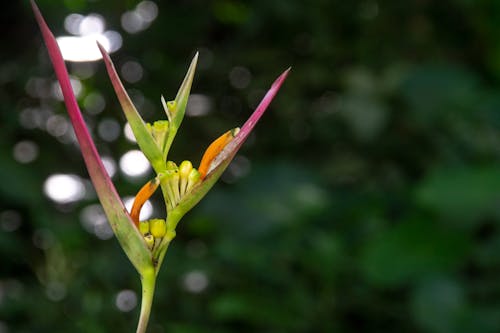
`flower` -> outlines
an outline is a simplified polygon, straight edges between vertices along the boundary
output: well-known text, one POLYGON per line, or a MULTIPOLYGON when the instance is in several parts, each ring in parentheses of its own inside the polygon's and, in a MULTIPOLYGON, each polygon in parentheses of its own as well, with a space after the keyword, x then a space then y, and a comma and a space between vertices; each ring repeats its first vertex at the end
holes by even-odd
POLYGON ((64 101, 80 147, 88 172, 112 229, 125 253, 140 275, 142 287, 142 301, 137 333, 144 333, 147 328, 157 275, 169 244, 175 236, 175 229, 180 220, 211 188, 229 164, 275 96, 288 74, 289 69, 279 76, 268 91, 254 112, 241 128, 236 128, 226 132, 209 145, 202 158, 197 170, 190 161, 183 161, 178 165, 168 159, 168 152, 183 119, 199 54, 194 56, 187 73, 174 100, 166 102, 162 95, 161 101, 164 107, 167 119, 157 121, 152 124, 145 123, 130 99, 121 82, 110 58, 102 46, 98 44, 114 89, 140 148, 153 167, 156 177, 148 182, 139 190, 129 214, 120 198, 101 160, 84 121, 71 86, 69 76, 60 50, 54 37, 33 0, 30 0, 64 97, 64 101), (159 187, 162 191, 166 208, 166 219, 139 220, 141 208, 148 199, 159 187))
POLYGON ((87 169, 110 224, 124 251, 141 276, 150 271, 157 274, 166 252, 168 245, 175 236, 175 229, 180 220, 210 189, 222 174, 247 138, 275 96, 288 74, 289 69, 278 77, 248 120, 240 127, 227 131, 209 145, 202 158, 198 169, 194 168, 190 161, 183 161, 178 165, 168 159, 168 153, 183 119, 191 87, 198 58, 198 52, 193 58, 183 81, 174 100, 166 102, 162 95, 161 99, 167 119, 157 121, 152 124, 145 123, 124 88, 109 56, 102 46, 98 44, 110 79, 126 117, 136 138, 139 147, 151 164, 156 174, 155 178, 148 182, 138 191, 130 213, 126 209, 105 169, 86 126, 70 84, 69 76, 56 40, 44 20, 36 5, 32 0, 32 6, 57 77, 61 86, 67 110, 82 152, 87 169), (158 188, 161 188, 166 208, 166 219, 155 219, 147 221, 139 221, 139 214, 143 205, 158 188))

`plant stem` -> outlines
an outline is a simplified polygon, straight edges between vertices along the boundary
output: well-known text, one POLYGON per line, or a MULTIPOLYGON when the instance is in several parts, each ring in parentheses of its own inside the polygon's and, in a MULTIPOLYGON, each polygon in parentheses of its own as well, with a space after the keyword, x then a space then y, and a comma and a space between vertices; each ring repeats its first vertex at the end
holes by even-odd
POLYGON ((145 333, 148 325, 155 288, 155 284, 156 278, 154 269, 150 269, 152 270, 147 270, 141 275, 142 291, 141 311, 137 328, 136 333, 145 333))

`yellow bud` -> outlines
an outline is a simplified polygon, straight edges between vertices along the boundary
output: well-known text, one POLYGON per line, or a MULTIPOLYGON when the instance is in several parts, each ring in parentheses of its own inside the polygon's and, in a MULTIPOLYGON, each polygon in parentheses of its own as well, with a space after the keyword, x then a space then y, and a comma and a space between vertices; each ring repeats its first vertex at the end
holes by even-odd
POLYGON ((179 182, 180 177, 178 172, 176 172, 172 174, 170 178, 170 185, 172 189, 172 191, 174 195, 174 199, 176 204, 180 201, 180 197, 179 182))
POLYGON ((199 171, 193 168, 189 174, 188 178, 188 182, 186 190, 186 192, 190 190, 196 183, 198 183, 201 177, 201 175, 199 171))
POLYGON ((167 229, 165 220, 161 219, 151 219, 153 220, 149 220, 150 231, 151 235, 155 238, 162 238, 166 233, 167 229))
POLYGON ((192 164, 190 161, 184 161, 180 164, 179 169, 179 174, 180 178, 179 187, 181 196, 185 194, 187 188, 188 180, 189 175, 192 169, 193 169, 192 164))
POLYGON ((166 104, 169 112, 173 115, 175 115, 177 108, 177 104, 175 100, 171 101, 168 101, 166 104))
POLYGON ((149 233, 150 226, 149 225, 149 221, 141 221, 139 224, 139 230, 142 235, 145 235, 149 233))
POLYGON ((177 170, 178 168, 176 164, 172 161, 167 161, 166 165, 166 169, 169 170, 177 170))

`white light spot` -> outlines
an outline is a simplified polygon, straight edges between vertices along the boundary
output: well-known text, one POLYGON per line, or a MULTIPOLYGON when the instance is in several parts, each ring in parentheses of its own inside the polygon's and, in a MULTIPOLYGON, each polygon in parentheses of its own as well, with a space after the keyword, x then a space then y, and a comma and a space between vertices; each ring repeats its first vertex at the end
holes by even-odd
POLYGON ((143 75, 143 69, 141 65, 137 62, 135 61, 127 61, 127 62, 123 64, 121 68, 121 72, 123 79, 130 83, 134 83, 139 81, 142 79, 143 75))
POLYGON ((94 204, 86 207, 80 212, 80 220, 83 227, 86 231, 94 235, 101 240, 105 240, 109 239, 113 237, 113 231, 110 226, 108 222, 105 214, 100 204, 94 204))
POLYGON ((12 232, 16 230, 20 227, 22 223, 22 219, 20 214, 16 211, 12 210, 6 210, 0 213, 0 225, 1 229, 7 232, 12 232))
POLYGON ((124 30, 131 34, 136 33, 142 31, 145 27, 146 23, 140 14, 136 11, 126 11, 121 17, 121 24, 124 30))
POLYGON ((48 133, 55 137, 60 137, 66 134, 69 128, 69 124, 68 119, 60 115, 52 115, 47 119, 46 124, 46 129, 48 133))
POLYGON ((119 163, 120 168, 122 172, 131 177, 138 177, 144 175, 150 171, 150 166, 149 162, 144 155, 140 150, 130 150, 121 157, 119 163))
POLYGON ((134 309, 137 305, 137 296, 135 292, 127 289, 128 290, 123 290, 118 293, 115 300, 115 304, 118 309, 123 312, 128 312, 134 309))
POLYGON ((90 92, 85 98, 83 102, 83 106, 84 106, 86 111, 91 114, 97 114, 103 111, 105 107, 106 103, 104 98, 100 93, 94 92, 90 92))
POLYGON ((136 143, 136 139, 131 128, 130 124, 127 122, 124 127, 124 132, 125 138, 131 142, 136 143))
POLYGON ((252 77, 250 72, 247 68, 239 66, 237 66, 232 69, 229 75, 229 79, 232 86, 238 89, 243 89, 247 87, 250 83, 251 81, 251 77, 252 77))
POLYGON ((79 28, 79 33, 81 36, 85 36, 98 34, 102 34, 104 31, 105 27, 105 23, 104 19, 101 15, 95 14, 91 14, 87 16, 86 16, 80 21, 79 28))
POLYGON ((43 116, 41 110, 37 108, 27 108, 23 110, 22 110, 19 115, 19 121, 21 125, 25 128, 29 129, 33 129, 39 127, 41 127, 43 123, 43 116))
POLYGON ((108 142, 111 142, 116 140, 119 136, 121 131, 120 124, 114 119, 110 118, 106 118, 99 122, 97 130, 100 137, 104 140, 108 142))
MULTIPOLYGON (((72 89, 76 97, 78 98, 82 91, 82 85, 79 79, 75 78, 76 77, 71 77, 70 80, 70 84, 71 82, 72 89)), ((52 95, 59 100, 63 102, 64 98, 60 85, 58 81, 54 81, 52 84, 52 95)))
POLYGON ((208 285, 209 282, 207 277, 205 273, 201 271, 195 270, 184 275, 183 281, 183 285, 186 290, 193 293, 199 293, 206 289, 208 285))
POLYGON ((101 158, 105 168, 109 176, 112 177, 116 174, 116 168, 117 168, 115 160, 111 157, 107 156, 104 156, 101 158))
POLYGON ((121 34, 115 31, 110 30, 103 33, 103 35, 109 42, 109 53, 114 52, 121 48, 123 41, 121 34))
POLYGON ((117 32, 106 32, 102 34, 95 34, 83 36, 63 36, 57 37, 57 42, 65 60, 77 62, 94 61, 102 59, 101 54, 97 46, 96 41, 100 43, 106 51, 110 53, 117 50, 121 44, 121 36, 118 38, 117 32), (113 42, 116 44, 113 45, 110 36, 113 36, 113 42))
POLYGON ((64 26, 67 32, 68 31, 70 34, 74 35, 78 35, 80 32, 80 25, 83 19, 84 19, 84 15, 74 13, 67 16, 64 21, 64 26))
MULTIPOLYGON (((153 207, 150 201, 149 200, 144 203, 144 204, 140 212, 139 220, 143 221, 148 219, 152 217, 153 211, 153 207)), ((123 200, 125 206, 130 213, 135 198, 133 197, 125 197, 123 200)))
POLYGON ((47 196, 54 201, 60 203, 68 203, 77 201, 83 199, 85 195, 85 187, 82 181, 78 176, 69 174, 54 174, 47 178, 44 184, 44 191, 47 196))
POLYGON ((37 144, 32 141, 24 140, 26 141, 21 141, 14 145, 13 150, 13 155, 15 160, 22 164, 33 162, 38 156, 39 149, 37 144))
POLYGON ((52 91, 51 87, 50 82, 49 80, 45 78, 35 77, 31 77, 27 82, 25 88, 26 92, 32 97, 39 98, 47 98, 51 96, 52 95, 52 91))
POLYGON ((186 115, 196 117, 205 115, 210 112, 212 107, 212 103, 211 99, 207 96, 200 94, 191 94, 188 100, 186 111, 186 115))
POLYGON ((121 19, 121 23, 124 30, 132 34, 137 33, 148 28, 150 25, 156 18, 158 14, 158 6, 154 2, 150 1, 143 1, 138 4, 134 10, 128 11, 122 14, 121 19))
POLYGON ((137 5, 136 10, 137 12, 145 22, 150 23, 155 20, 158 14, 158 7, 154 2, 150 1, 142 1, 137 5))

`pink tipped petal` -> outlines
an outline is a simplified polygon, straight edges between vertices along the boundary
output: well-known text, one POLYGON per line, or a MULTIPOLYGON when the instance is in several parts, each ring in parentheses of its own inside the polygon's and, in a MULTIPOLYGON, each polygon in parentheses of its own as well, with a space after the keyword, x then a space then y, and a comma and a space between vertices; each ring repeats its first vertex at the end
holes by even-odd
POLYGON ((138 145, 150 162, 157 173, 163 172, 164 170, 163 154, 155 143, 142 118, 135 107, 127 93, 118 75, 111 59, 106 51, 101 44, 97 42, 97 44, 103 57, 107 71, 119 101, 126 117, 137 140, 138 145))
POLYGON ((148 251, 139 233, 133 224, 100 158, 86 126, 75 97, 71 86, 69 76, 62 55, 55 39, 52 33, 48 27, 34 1, 32 0, 31 3, 37 21, 42 33, 52 63, 62 90, 66 107, 82 152, 87 168, 89 174, 105 212, 113 229, 126 253, 134 265, 139 271, 144 267, 146 262, 150 261, 147 256, 148 251))

